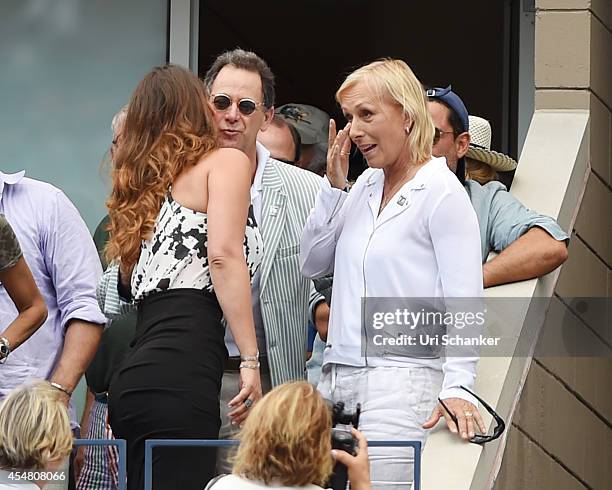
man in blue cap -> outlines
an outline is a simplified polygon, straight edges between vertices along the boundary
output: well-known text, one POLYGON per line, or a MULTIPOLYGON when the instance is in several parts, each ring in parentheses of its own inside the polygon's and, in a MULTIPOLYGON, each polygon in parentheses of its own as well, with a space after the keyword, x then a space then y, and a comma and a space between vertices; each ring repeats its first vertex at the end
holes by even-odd
POLYGON ((453 92, 450 86, 446 88, 433 88, 426 91, 429 102, 428 107, 430 114, 434 120, 435 131, 434 142, 434 156, 446 156, 448 166, 457 176, 461 182, 465 184, 465 155, 469 147, 470 141, 468 112, 462 100, 453 92), (446 124, 437 124, 437 122, 446 122, 446 124))
POLYGON ((484 287, 530 279, 549 273, 563 263, 567 257, 566 245, 569 237, 552 218, 537 213, 525 207, 509 193, 501 182, 493 181, 483 185, 465 178, 465 157, 472 145, 471 141, 468 112, 462 100, 450 87, 427 89, 428 108, 436 128, 433 151, 435 157, 445 156, 448 165, 464 185, 477 214, 481 233, 482 258, 484 263, 491 251, 498 252, 498 256, 483 264, 484 287))

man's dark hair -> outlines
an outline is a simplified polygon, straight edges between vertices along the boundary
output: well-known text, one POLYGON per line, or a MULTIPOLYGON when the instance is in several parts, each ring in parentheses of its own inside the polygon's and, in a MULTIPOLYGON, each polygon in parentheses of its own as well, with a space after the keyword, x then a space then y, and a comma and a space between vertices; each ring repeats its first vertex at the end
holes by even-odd
POLYGON ((448 109, 449 114, 448 121, 453 130, 453 134, 455 138, 465 131, 463 128, 463 124, 459 116, 455 110, 449 105, 444 101, 440 99, 434 98, 431 102, 436 102, 444 106, 448 109))
POLYGON ((258 73, 262 81, 263 100, 264 106, 268 109, 274 105, 275 99, 275 86, 274 75, 265 61, 253 52, 240 49, 236 49, 220 54, 213 63, 205 75, 204 81, 210 93, 212 84, 223 67, 227 65, 231 65, 237 68, 258 73))
POLYGON ((287 127, 289 130, 294 144, 295 152, 293 162, 296 163, 299 161, 301 154, 301 138, 299 133, 296 128, 283 117, 275 115, 272 121, 273 125, 279 128, 287 127))

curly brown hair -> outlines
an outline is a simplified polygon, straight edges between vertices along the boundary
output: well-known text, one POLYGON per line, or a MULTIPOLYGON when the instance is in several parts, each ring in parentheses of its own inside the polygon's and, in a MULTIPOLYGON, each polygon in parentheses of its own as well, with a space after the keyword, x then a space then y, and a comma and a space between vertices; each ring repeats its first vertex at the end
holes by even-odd
POLYGON ((241 442, 235 460, 234 473, 248 479, 290 486, 303 486, 309 484, 322 485, 326 483, 333 469, 333 461, 331 455, 331 414, 329 408, 315 387, 304 381, 282 384, 275 388, 256 404, 246 421, 240 435, 241 442))
POLYGON ((108 230, 111 234, 105 251, 108 261, 119 260, 126 269, 131 270, 139 257, 141 241, 151 236, 160 207, 171 183, 184 170, 194 165, 208 152, 217 147, 217 135, 208 103, 208 95, 204 84, 198 77, 182 67, 170 64, 153 68, 139 83, 130 100, 118 145, 112 164, 112 191, 106 203, 110 220, 108 230))

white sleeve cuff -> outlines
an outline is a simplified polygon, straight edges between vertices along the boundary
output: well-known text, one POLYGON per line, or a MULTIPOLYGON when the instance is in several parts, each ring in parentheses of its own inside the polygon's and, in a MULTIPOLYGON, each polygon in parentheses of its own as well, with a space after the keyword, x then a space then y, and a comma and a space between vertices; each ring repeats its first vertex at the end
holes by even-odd
POLYGON ((315 216, 316 224, 320 226, 328 225, 337 215, 348 195, 348 193, 336 188, 332 187, 326 176, 321 181, 320 191, 317 196, 315 206, 315 216))
POLYGON ((467 401, 473 404, 477 409, 479 405, 478 402, 474 396, 459 387, 450 387, 442 390, 439 395, 439 398, 443 400, 450 398, 459 398, 467 401))

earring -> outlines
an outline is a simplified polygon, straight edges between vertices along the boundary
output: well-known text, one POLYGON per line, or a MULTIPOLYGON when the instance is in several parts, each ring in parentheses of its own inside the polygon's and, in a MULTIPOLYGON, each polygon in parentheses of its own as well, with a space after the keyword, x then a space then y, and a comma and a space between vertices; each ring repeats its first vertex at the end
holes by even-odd
POLYGON ((405 127, 405 130, 407 134, 410 134, 410 129, 409 127, 405 127))

